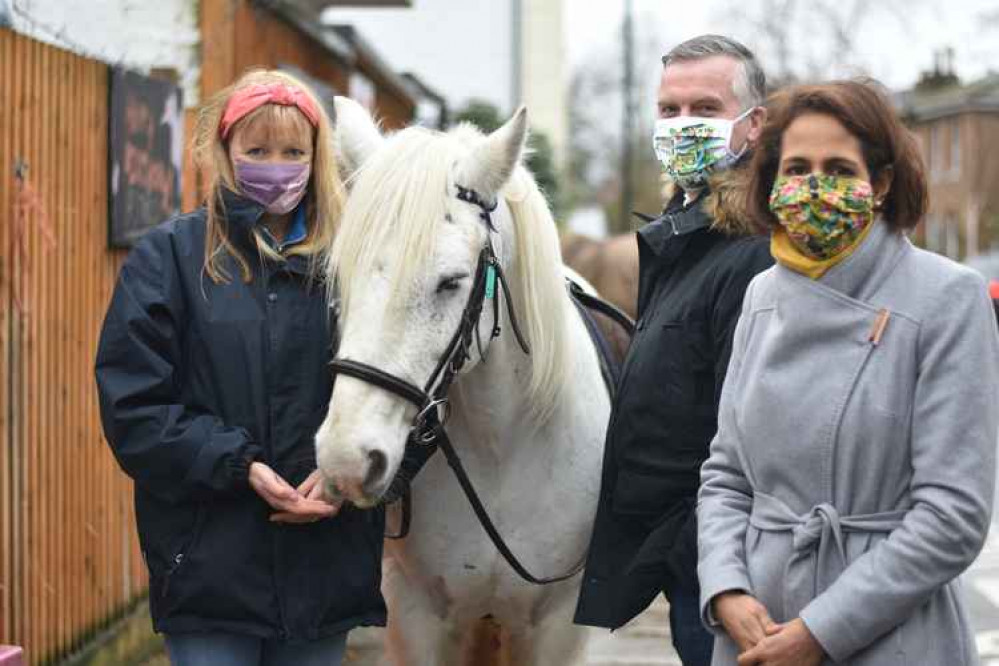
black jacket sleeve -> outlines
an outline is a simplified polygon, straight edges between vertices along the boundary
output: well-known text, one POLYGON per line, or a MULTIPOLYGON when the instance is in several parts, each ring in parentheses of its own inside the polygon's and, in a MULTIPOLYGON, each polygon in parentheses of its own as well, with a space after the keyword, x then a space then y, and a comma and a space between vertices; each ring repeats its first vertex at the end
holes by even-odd
POLYGON ((179 387, 182 352, 182 326, 185 316, 185 305, 170 236, 160 229, 150 232, 129 255, 119 275, 100 336, 96 362, 96 376, 101 417, 105 435, 120 466, 143 489, 166 501, 177 502, 233 492, 248 486, 248 465, 261 451, 244 428, 229 427, 213 415, 190 410, 181 404, 179 387))
POLYGON ((714 287, 715 297, 712 312, 711 330, 713 339, 715 366, 714 370, 715 406, 718 406, 731 354, 735 328, 741 312, 744 296, 749 284, 756 275, 772 266, 774 261, 770 252, 768 239, 764 237, 753 237, 743 239, 729 250, 730 255, 723 271, 719 272, 717 281, 714 287))

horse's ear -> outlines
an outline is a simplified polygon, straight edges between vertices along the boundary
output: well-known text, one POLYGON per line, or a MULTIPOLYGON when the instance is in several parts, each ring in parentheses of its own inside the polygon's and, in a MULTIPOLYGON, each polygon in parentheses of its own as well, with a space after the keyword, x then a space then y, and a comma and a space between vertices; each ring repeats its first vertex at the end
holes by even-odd
POLYGON ((344 179, 351 177, 357 170, 380 146, 384 140, 375 122, 367 110, 352 99, 336 95, 334 99, 335 122, 334 147, 336 159, 344 179))
POLYGON ((456 184, 475 191, 487 200, 493 200, 510 178, 523 155, 528 129, 526 108, 522 106, 504 125, 490 134, 464 158, 458 164, 455 172, 456 184))

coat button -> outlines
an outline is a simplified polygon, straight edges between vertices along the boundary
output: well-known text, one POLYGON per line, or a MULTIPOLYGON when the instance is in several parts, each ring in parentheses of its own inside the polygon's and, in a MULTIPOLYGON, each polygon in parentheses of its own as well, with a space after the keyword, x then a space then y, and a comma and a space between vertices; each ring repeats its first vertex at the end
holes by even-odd
POLYGON ((268 301, 272 303, 276 302, 278 298, 277 294, 272 292, 268 294, 268 301))

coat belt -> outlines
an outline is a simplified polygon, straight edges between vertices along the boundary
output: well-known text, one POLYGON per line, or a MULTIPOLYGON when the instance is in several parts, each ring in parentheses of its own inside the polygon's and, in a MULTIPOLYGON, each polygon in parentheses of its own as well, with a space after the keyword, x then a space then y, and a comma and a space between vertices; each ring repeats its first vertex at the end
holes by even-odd
POLYGON ((793 539, 793 554, 785 566, 783 585, 784 618, 797 613, 810 601, 830 586, 849 564, 844 536, 851 533, 874 534, 887 534, 901 525, 906 512, 902 510, 849 516, 842 516, 831 503, 818 504, 804 514, 796 514, 781 500, 771 495, 757 492, 754 496, 749 524, 764 532, 791 532, 793 539))

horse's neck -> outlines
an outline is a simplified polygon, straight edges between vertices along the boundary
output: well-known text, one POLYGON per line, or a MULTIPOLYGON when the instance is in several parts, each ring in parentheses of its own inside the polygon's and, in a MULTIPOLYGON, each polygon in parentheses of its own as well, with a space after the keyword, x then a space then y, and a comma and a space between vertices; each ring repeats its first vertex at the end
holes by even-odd
POLYGON ((472 441, 487 444, 516 436, 517 432, 530 429, 530 406, 527 399, 528 379, 530 375, 530 358, 518 345, 508 320, 502 320, 501 325, 501 335, 489 344, 485 360, 480 362, 468 373, 460 378, 457 385, 458 393, 455 408, 461 412, 460 422, 472 441))

